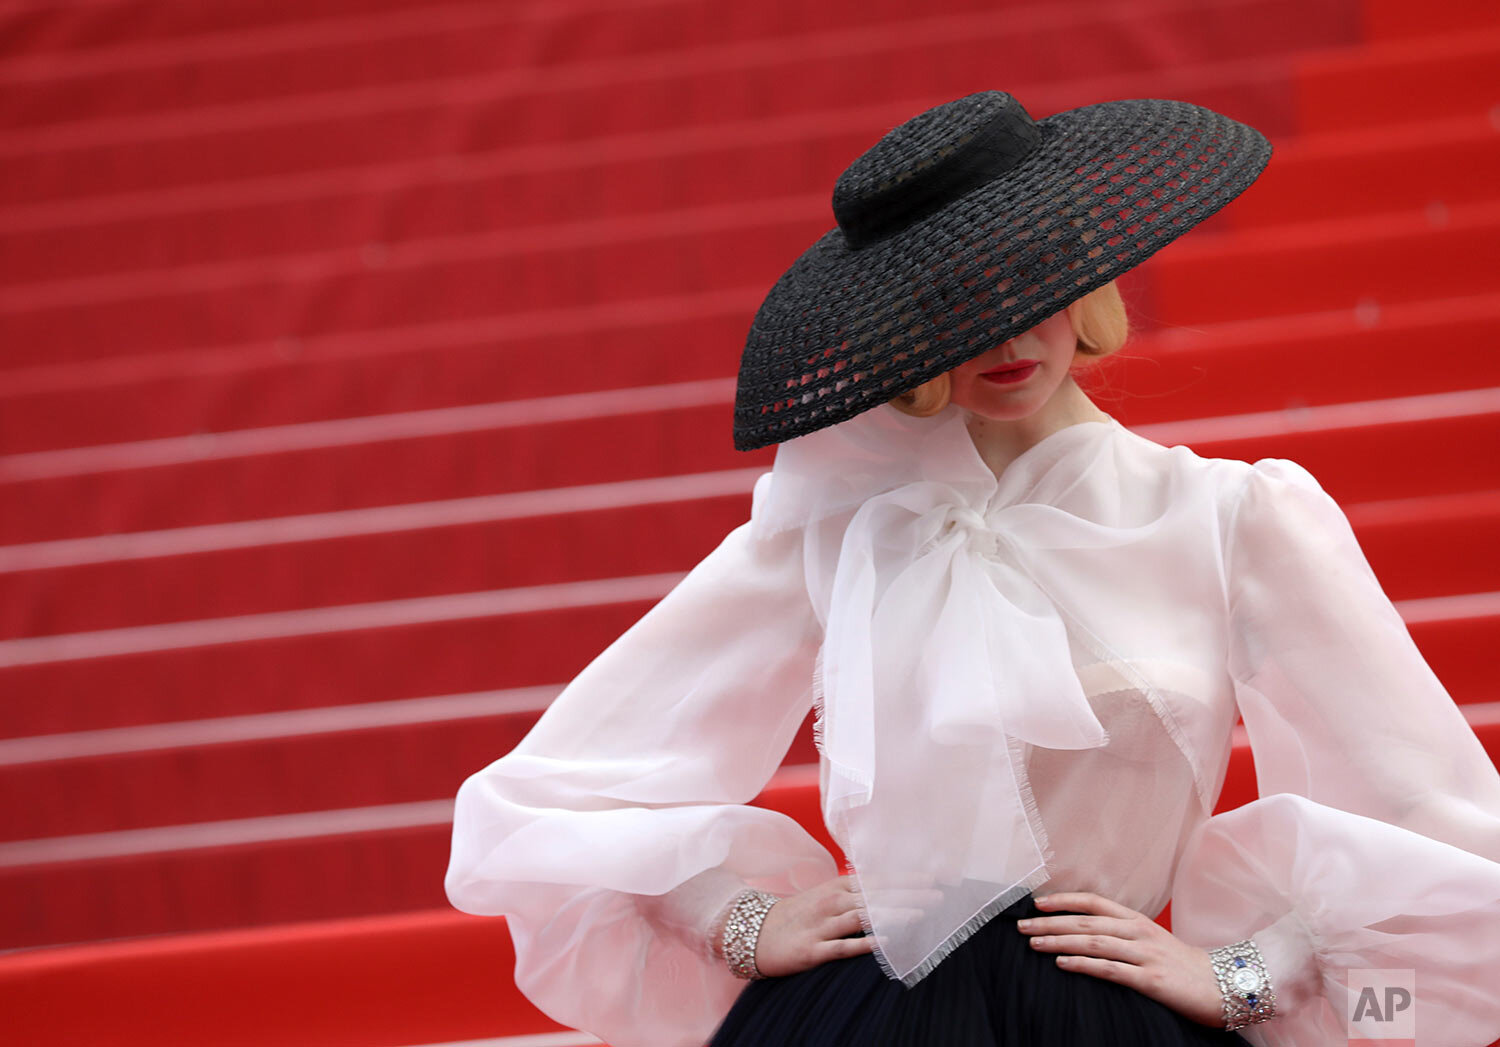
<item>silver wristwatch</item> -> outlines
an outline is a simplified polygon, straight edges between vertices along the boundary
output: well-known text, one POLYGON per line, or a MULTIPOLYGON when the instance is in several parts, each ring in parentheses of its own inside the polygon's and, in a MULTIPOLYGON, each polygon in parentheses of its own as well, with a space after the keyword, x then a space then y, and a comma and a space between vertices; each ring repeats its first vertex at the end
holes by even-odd
POLYGON ((1244 940, 1208 951, 1223 997, 1226 1030, 1233 1030, 1274 1017, 1276 997, 1263 958, 1252 939, 1244 940))

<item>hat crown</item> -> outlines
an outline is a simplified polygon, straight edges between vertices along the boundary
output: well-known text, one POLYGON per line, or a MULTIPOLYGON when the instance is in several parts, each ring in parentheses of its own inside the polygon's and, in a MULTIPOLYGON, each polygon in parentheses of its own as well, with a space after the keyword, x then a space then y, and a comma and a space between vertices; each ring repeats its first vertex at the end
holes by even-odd
POLYGON ((1040 130, 1021 104, 1005 92, 992 90, 976 93, 929 109, 895 128, 851 164, 836 180, 832 200, 835 217, 849 244, 856 249, 887 238, 1018 165, 1040 140, 1040 130))

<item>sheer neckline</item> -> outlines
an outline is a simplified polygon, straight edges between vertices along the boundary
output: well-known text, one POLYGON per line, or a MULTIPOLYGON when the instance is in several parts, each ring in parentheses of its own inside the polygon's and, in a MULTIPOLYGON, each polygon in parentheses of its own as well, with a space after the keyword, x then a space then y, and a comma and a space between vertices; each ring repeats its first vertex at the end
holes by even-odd
POLYGON ((843 422, 780 444, 773 469, 759 479, 752 514, 756 535, 763 536, 852 509, 876 495, 914 484, 939 484, 946 492, 946 501, 985 512, 1019 500, 1051 466, 1071 453, 1113 433, 1129 432, 1113 416, 1072 423, 1048 434, 1011 460, 998 477, 983 459, 967 428, 968 410, 951 403, 932 416, 909 416, 886 403, 843 422))
POLYGON ((1085 434, 1093 435, 1097 426, 1106 429, 1124 429, 1123 425, 1111 415, 1104 419, 1092 419, 1071 423, 1051 432, 1019 453, 998 473, 992 470, 975 444, 966 424, 962 427, 965 438, 972 452, 973 461, 995 478, 997 487, 1005 485, 1009 476, 1030 469, 1043 454, 1085 434))

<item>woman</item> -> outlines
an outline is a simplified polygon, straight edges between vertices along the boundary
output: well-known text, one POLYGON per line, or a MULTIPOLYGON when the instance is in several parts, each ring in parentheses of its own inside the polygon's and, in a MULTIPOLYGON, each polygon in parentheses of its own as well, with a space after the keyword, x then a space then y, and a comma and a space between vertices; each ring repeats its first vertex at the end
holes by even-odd
POLYGON ((751 517, 568 685, 516 749, 470 777, 458 793, 447 894, 464 911, 507 915, 517 948, 516 984, 549 1015, 622 1047, 762 1044, 1343 1043, 1349 995, 1369 969, 1417 971, 1418 1043, 1486 1044, 1500 1032, 1500 1004, 1485 991, 1500 953, 1500 777, 1381 590, 1338 506, 1296 462, 1208 459, 1134 435, 1091 403, 1069 374, 1077 359, 1119 349, 1126 329, 1112 280, 1228 202, 1260 174, 1270 148, 1256 131, 1200 107, 1158 100, 1102 103, 1034 122, 1009 95, 986 91, 926 111, 889 133, 841 175, 833 196, 838 225, 793 263, 759 310, 742 359, 735 415, 736 447, 781 446, 755 487, 751 517), (775 772, 809 706, 816 710, 821 815, 849 870, 789 816, 748 805, 775 772), (1260 799, 1216 816, 1237 712, 1243 714, 1256 760, 1260 799), (1170 898, 1173 933, 1153 922, 1170 898))

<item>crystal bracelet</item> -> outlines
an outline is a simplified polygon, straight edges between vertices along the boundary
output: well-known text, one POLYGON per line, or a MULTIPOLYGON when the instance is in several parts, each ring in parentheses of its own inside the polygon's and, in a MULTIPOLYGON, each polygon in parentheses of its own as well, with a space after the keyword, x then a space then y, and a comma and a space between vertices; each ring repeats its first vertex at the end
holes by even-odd
POLYGON ((737 977, 748 980, 756 980, 766 977, 758 969, 755 958, 760 930, 767 913, 780 897, 758 889, 747 889, 736 897, 725 921, 721 941, 721 952, 731 971, 737 977))
POLYGON ((1276 997, 1260 950, 1250 938, 1208 951, 1222 992, 1226 1030, 1232 1031, 1254 1023, 1267 1021, 1275 1016, 1276 997))

